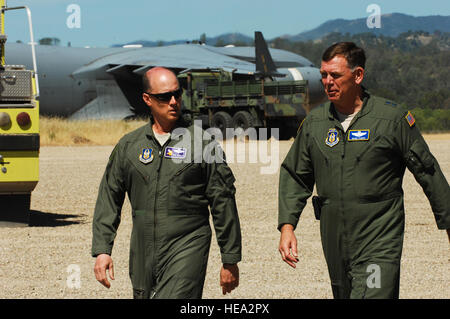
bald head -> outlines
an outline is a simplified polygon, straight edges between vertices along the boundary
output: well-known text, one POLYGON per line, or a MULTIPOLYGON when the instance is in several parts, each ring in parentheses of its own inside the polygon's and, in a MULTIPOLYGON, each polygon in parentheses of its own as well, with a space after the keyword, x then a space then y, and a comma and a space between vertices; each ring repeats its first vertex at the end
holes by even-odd
MULTIPOLYGON (((175 80, 178 84, 178 80, 175 74, 175 73, 168 69, 161 67, 155 67, 148 70, 148 71, 144 73, 142 78, 143 92, 152 92, 152 88, 155 88, 155 83, 157 87, 158 86, 156 82, 154 81, 161 82, 171 82, 175 80)), ((159 93, 161 92, 156 92, 159 93)))
POLYGON ((154 123, 153 126, 154 131, 158 133, 163 132, 167 133, 171 131, 180 115, 181 111, 181 92, 178 80, 175 74, 171 71, 162 67, 155 67, 146 72, 143 77, 143 85, 144 91, 142 95, 143 100, 150 109, 153 116, 154 123))

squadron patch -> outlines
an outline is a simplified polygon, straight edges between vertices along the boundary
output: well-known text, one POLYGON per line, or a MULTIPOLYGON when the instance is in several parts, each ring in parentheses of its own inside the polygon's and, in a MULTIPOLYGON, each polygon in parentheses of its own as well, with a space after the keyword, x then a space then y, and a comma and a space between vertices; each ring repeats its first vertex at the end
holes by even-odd
POLYGON ((348 139, 348 141, 368 141, 370 136, 370 130, 368 129, 365 129, 361 130, 349 130, 348 139))
POLYGON ((410 111, 408 111, 407 116, 406 114, 405 118, 407 121, 410 127, 411 127, 415 124, 415 120, 410 111))
POLYGON ((186 148, 167 147, 166 147, 164 155, 164 157, 168 158, 177 159, 182 159, 186 158, 186 148))
POLYGON ((150 163, 153 159, 154 158, 153 151, 151 148, 144 148, 139 156, 139 160, 143 163, 146 164, 150 163))
POLYGON ((328 147, 332 147, 334 146, 339 142, 338 131, 334 128, 330 128, 327 134, 327 138, 325 140, 326 145, 330 146, 328 147))

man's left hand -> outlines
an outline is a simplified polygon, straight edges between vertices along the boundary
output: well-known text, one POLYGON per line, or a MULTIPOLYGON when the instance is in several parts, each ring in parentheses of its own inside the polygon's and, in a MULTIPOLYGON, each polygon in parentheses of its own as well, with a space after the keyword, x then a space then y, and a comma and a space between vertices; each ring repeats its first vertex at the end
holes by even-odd
POLYGON ((220 272, 220 285, 222 288, 223 296, 224 294, 229 293, 239 285, 239 269, 237 265, 238 264, 223 264, 223 265, 220 272))

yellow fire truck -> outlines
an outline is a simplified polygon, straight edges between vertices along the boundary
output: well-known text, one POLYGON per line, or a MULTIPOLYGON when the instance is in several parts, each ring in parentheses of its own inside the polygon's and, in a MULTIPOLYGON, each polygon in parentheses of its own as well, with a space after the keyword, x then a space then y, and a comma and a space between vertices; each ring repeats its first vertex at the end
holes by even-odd
POLYGON ((0 225, 8 224, 29 225, 31 192, 36 188, 39 176, 39 149, 40 145, 39 130, 39 107, 38 98, 39 94, 32 28, 30 8, 24 6, 20 7, 6 7, 6 0, 0 0, 1 10, 0 22, 1 26, 0 43, 1 56, 0 75, 0 225), (27 13, 31 40, 31 53, 33 57, 34 70, 28 70, 22 65, 7 65, 5 59, 5 43, 7 39, 5 32, 5 11, 25 9, 27 13))

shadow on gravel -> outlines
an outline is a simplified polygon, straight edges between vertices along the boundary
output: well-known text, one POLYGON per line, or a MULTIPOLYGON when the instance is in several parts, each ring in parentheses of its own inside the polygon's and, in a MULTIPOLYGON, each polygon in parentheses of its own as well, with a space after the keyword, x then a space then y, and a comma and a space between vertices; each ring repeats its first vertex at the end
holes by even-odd
POLYGON ((71 225, 78 224, 83 224, 86 222, 82 219, 85 215, 64 214, 60 214, 44 212, 33 210, 31 210, 29 217, 29 226, 34 227, 54 227, 71 225), (68 219, 75 219, 73 220, 66 220, 68 219))

